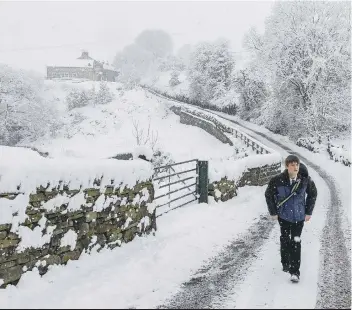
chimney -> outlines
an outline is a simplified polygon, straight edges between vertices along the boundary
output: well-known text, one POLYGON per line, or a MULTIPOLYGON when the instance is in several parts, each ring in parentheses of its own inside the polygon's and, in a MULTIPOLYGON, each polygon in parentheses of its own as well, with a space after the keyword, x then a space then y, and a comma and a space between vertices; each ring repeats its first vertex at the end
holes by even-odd
POLYGON ((82 51, 82 53, 80 57, 77 58, 79 59, 93 59, 89 56, 88 51, 82 51))

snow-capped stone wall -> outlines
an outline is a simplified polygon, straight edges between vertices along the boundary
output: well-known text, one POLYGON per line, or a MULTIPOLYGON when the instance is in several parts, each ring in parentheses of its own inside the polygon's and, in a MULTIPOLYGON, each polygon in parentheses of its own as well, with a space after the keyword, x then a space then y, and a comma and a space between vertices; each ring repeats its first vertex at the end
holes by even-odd
POLYGON ((262 186, 268 184, 270 179, 281 172, 281 163, 279 162, 269 164, 265 164, 261 166, 249 168, 246 169, 239 178, 233 178, 223 177, 218 181, 214 181, 209 184, 208 190, 209 196, 213 196, 216 201, 226 201, 233 198, 233 197, 237 196, 237 188, 242 187, 247 185, 258 186, 262 186))
POLYGON ((77 260, 83 251, 90 251, 93 247, 97 250, 103 247, 113 248, 131 241, 138 235, 147 234, 156 229, 155 207, 152 202, 154 198, 154 189, 151 178, 153 170, 150 163, 142 160, 120 161, 114 159, 103 161, 95 167, 92 161, 90 166, 85 162, 80 171, 80 163, 76 160, 75 165, 70 166, 69 161, 59 161, 43 158, 31 150, 1 147, 0 154, 0 288, 10 283, 15 285, 26 271, 38 268, 40 274, 45 274, 49 266, 55 264, 65 264, 70 260, 77 260), (13 149, 21 154, 23 159, 19 164, 23 169, 3 164, 17 159, 13 149))
POLYGON ((180 123, 199 127, 219 140, 223 143, 226 143, 232 146, 233 143, 224 133, 223 127, 219 128, 217 123, 213 123, 212 120, 207 120, 205 116, 198 113, 197 115, 197 111, 188 111, 184 108, 183 112, 180 107, 173 106, 173 107, 169 108, 176 114, 180 116, 180 123))
POLYGON ((26 204, 24 223, 18 217, 18 213, 11 214, 15 220, 5 222, 0 219, 0 281, 4 285, 17 282, 23 273, 36 267, 42 275, 47 272, 49 264, 65 264, 69 260, 78 259, 82 251, 89 251, 93 246, 115 248, 123 243, 132 241, 136 235, 144 234, 156 229, 155 220, 155 210, 147 204, 153 200, 153 186, 151 180, 136 184, 133 188, 106 186, 105 191, 101 192, 99 188, 89 188, 78 190, 71 190, 69 186, 57 187, 38 188, 36 193, 27 195, 16 193, 0 193, 1 209, 7 209, 11 213, 12 202, 26 204), (81 205, 80 209, 70 207, 77 203, 81 205))

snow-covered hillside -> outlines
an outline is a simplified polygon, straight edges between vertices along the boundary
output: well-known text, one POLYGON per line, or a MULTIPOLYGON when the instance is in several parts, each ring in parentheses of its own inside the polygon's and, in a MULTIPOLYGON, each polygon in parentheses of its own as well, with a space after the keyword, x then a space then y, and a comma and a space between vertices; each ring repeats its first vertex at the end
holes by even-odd
POLYGON ((181 161, 195 158, 202 159, 224 159, 244 157, 244 144, 240 141, 235 142, 234 147, 224 144, 201 129, 196 127, 180 124, 179 117, 168 109, 173 105, 150 95, 142 89, 136 89, 124 91, 118 83, 109 83, 108 86, 116 98, 110 103, 103 105, 90 105, 80 108, 75 108, 67 112, 65 98, 69 91, 75 88, 90 90, 94 85, 97 89, 100 83, 88 82, 79 83, 65 82, 53 82, 49 81, 48 84, 52 90, 52 96, 57 97, 57 104, 61 111, 62 127, 58 129, 54 137, 48 136, 29 144, 43 151, 49 152, 50 157, 59 157, 63 156, 93 158, 107 158, 119 154, 128 152, 133 153, 138 144, 167 153, 172 160, 181 161), (241 150, 237 155, 235 148, 241 150), (137 137, 141 138, 139 143, 137 137))

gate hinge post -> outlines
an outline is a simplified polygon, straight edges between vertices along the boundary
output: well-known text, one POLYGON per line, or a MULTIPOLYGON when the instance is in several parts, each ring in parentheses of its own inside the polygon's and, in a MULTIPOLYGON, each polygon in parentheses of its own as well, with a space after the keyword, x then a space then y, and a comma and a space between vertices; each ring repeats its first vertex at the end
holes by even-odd
POLYGON ((199 161, 197 162, 198 166, 198 185, 197 192, 199 196, 198 200, 200 204, 201 203, 208 203, 208 161, 199 161))

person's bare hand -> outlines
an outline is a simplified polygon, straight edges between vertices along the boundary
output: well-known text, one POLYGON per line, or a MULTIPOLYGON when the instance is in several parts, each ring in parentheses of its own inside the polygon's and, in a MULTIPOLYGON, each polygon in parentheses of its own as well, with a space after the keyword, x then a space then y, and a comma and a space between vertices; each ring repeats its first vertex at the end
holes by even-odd
POLYGON ((311 217, 311 215, 305 215, 305 220, 306 222, 310 221, 311 217))
POLYGON ((278 220, 278 215, 274 215, 270 217, 273 219, 271 220, 278 220))

